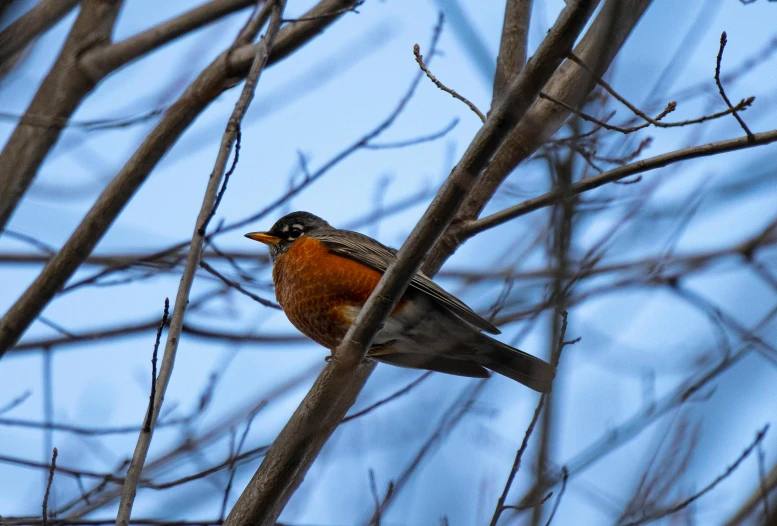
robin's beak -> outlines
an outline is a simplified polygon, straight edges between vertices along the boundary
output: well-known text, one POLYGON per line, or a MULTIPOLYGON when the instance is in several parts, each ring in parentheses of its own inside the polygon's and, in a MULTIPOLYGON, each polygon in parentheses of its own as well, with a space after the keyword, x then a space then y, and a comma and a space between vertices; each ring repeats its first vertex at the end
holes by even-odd
POLYGON ((280 243, 281 239, 275 236, 269 234, 265 232, 254 232, 245 234, 245 238, 246 237, 253 240, 258 241, 267 245, 276 245, 280 243))

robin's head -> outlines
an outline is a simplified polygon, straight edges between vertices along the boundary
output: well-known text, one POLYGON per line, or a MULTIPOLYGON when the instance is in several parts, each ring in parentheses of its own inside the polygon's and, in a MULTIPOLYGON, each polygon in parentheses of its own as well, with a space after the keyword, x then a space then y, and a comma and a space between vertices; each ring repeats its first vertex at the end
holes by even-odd
POLYGON ((268 245, 273 262, 282 254, 287 251, 296 240, 314 230, 331 227, 328 223, 322 219, 310 213, 301 211, 291 213, 279 219, 268 232, 256 232, 245 234, 247 238, 261 242, 268 245))

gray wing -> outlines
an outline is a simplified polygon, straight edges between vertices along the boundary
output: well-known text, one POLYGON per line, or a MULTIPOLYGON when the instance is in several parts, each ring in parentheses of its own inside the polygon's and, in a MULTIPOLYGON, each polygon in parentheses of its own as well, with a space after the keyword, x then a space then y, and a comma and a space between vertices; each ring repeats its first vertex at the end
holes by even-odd
MULTIPOLYGON (((385 246, 369 237, 356 232, 339 230, 341 231, 316 231, 310 235, 321 241, 334 253, 352 259, 369 266, 382 273, 386 271, 388 267, 396 258, 396 250, 385 246)), ((410 283, 410 287, 426 294, 457 316, 478 328, 489 333, 496 334, 500 333, 499 329, 480 316, 460 300, 443 289, 423 273, 419 271, 410 283)))

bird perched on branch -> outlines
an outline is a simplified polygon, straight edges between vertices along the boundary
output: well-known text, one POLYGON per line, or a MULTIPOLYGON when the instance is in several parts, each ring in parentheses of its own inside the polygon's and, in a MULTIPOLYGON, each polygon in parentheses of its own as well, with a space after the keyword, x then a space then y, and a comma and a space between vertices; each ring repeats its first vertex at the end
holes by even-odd
MULTIPOLYGON (((396 258, 396 251, 363 234, 334 228, 321 218, 306 212, 294 212, 279 219, 269 231, 249 233, 245 236, 268 245, 273 263, 273 278, 277 299, 292 324, 309 338, 330 349, 336 348, 386 270, 396 258)), ((429 370, 469 377, 489 377, 489 369, 541 392, 549 392, 555 371, 550 364, 487 336, 480 331, 496 334, 500 331, 458 299, 444 290, 423 273, 419 271, 373 341, 368 357, 397 366, 429 370)))

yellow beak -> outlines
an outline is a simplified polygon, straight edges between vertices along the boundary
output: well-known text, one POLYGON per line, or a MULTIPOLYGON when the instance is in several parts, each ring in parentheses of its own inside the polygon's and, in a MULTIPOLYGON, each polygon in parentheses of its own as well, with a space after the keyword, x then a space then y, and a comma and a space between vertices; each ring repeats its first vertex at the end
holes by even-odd
POLYGON ((281 239, 275 236, 270 235, 264 232, 254 232, 245 234, 245 238, 246 237, 253 240, 258 241, 267 245, 276 245, 280 243, 281 239))

